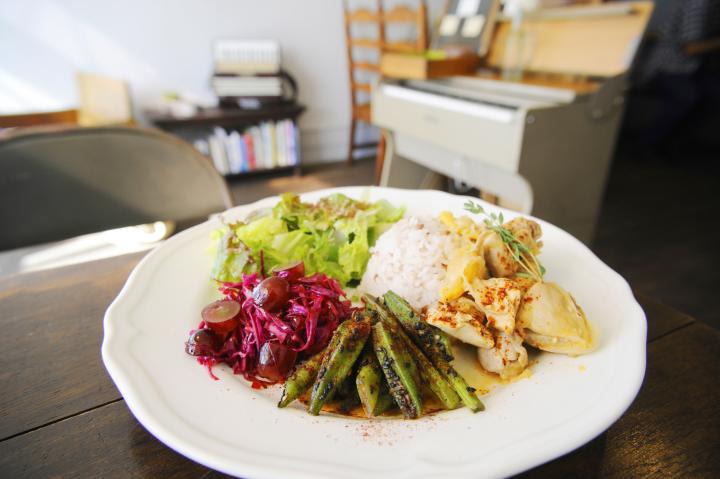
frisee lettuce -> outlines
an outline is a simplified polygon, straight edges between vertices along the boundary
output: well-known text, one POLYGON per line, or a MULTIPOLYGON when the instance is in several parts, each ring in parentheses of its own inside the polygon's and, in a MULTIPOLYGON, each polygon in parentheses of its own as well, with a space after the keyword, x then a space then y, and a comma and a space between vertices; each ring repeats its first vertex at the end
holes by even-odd
POLYGON ((307 274, 323 273, 338 280, 343 286, 354 285, 361 279, 370 256, 369 250, 381 234, 404 215, 404 208, 395 207, 386 200, 370 203, 358 201, 338 193, 323 198, 314 204, 304 203, 296 194, 284 193, 275 207, 263 216, 256 215, 250 220, 227 225, 223 231, 213 234, 218 243, 215 263, 211 274, 215 280, 223 282, 239 281, 244 273, 258 273, 263 265, 266 273, 276 265, 283 265, 296 261, 304 261, 307 274))

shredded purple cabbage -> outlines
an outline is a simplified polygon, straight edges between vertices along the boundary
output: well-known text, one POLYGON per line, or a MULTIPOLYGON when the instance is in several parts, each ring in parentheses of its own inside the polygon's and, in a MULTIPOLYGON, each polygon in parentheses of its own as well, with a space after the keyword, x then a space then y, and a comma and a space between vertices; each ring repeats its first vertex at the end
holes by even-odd
MULTIPOLYGON (((276 341, 298 352, 300 357, 307 357, 322 350, 327 344, 338 325, 351 314, 351 303, 346 297, 338 281, 320 273, 310 276, 293 279, 284 270, 276 274, 289 282, 289 298, 285 306, 277 313, 271 313, 256 305, 252 297, 253 290, 262 279, 258 274, 243 274, 241 282, 221 282, 219 290, 226 299, 237 301, 241 304, 238 326, 230 333, 216 353, 210 356, 200 356, 197 360, 208 368, 212 377, 217 380, 211 369, 215 364, 224 363, 230 366, 235 374, 242 374, 257 389, 273 383, 257 376, 257 364, 260 348, 267 341, 276 341)), ((198 328, 206 327, 203 320, 198 328)))

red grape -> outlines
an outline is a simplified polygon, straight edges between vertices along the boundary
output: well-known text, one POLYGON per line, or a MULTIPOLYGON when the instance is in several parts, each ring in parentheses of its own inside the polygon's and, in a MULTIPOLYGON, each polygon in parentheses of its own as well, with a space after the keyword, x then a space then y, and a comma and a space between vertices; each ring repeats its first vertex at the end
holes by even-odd
POLYGON ((297 353, 291 349, 277 342, 267 342, 260 348, 257 371, 260 376, 272 381, 278 381, 285 378, 293 368, 297 357, 297 353))
POLYGON ((201 356, 212 355, 217 349, 219 345, 219 341, 213 332, 209 328, 205 328, 194 331, 186 343, 186 352, 191 355, 196 356, 201 356))
POLYGON ((254 302, 260 307, 269 312, 275 312, 280 310, 287 302, 289 298, 289 284, 287 280, 276 276, 271 276, 260 282, 253 290, 252 295, 254 302))
POLYGON ((218 300, 206 306, 202 311, 202 318, 211 329, 217 333, 223 335, 235 328, 237 324, 237 316, 240 311, 241 307, 238 302, 230 300, 218 300))
POLYGON ((278 276, 290 282, 293 282, 305 276, 305 272, 304 263, 301 261, 297 261, 295 262, 286 264, 281 266, 277 266, 272 269, 271 272, 273 275, 278 276))

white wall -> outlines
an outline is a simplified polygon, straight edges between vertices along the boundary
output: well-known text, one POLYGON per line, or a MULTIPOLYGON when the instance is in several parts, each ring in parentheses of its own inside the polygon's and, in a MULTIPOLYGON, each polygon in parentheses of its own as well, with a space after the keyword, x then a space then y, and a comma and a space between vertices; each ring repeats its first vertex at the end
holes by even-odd
MULTIPOLYGON (((342 159, 346 156, 350 113, 347 66, 341 0, 0 0, 0 113, 71 108, 76 104, 74 76, 78 70, 109 75, 129 82, 137 112, 154 103, 163 92, 174 91, 201 96, 210 96, 209 79, 212 68, 211 51, 213 39, 224 37, 275 39, 281 43, 284 67, 296 77, 300 86, 300 99, 308 108, 301 120, 304 160, 309 161, 329 161, 342 159)), ((442 4, 442 0, 429 0, 430 10, 433 15, 442 4)), ((353 0, 352 4, 372 6, 375 0, 353 0)), ((360 131, 361 136, 372 137, 372 131, 360 131)), ((388 7, 398 1, 386 0, 388 7)))
POLYGON ((284 65, 298 80, 300 87, 300 101, 309 107, 301 121, 305 159, 318 161, 342 159, 345 155, 350 111, 341 1, 336 0, 126 0, 119 2, 88 0, 0 0, 0 112, 55 109, 73 106, 76 102, 74 73, 81 70, 105 74, 124 79, 130 83, 133 99, 138 109, 151 104, 165 91, 172 90, 203 96, 210 96, 211 50, 213 40, 220 37, 271 38, 281 42, 284 65))

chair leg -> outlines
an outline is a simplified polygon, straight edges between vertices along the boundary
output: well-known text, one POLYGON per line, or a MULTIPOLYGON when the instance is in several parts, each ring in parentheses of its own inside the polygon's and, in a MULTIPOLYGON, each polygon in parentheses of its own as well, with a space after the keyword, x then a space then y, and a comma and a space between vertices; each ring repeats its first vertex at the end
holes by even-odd
POLYGON ((357 121, 354 117, 351 122, 349 141, 347 161, 348 165, 351 165, 353 161, 353 152, 355 148, 355 136, 357 124, 357 121))
POLYGON ((385 156, 386 144, 384 132, 383 130, 380 130, 380 136, 379 143, 377 149, 377 153, 375 165, 375 180, 376 186, 380 184, 383 168, 385 156))

